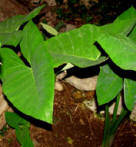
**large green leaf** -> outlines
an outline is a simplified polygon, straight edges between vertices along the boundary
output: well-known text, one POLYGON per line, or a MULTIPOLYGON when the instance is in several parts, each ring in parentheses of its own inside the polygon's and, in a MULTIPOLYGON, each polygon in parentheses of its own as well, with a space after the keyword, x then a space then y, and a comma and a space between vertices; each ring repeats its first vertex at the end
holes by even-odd
POLYGON ((106 35, 106 33, 102 35, 101 35, 98 40, 99 43, 115 64, 116 64, 120 67, 126 70, 136 70, 136 43, 129 38, 123 35, 119 35, 117 36, 108 34, 108 32, 106 35))
POLYGON ((0 33, 0 40, 2 45, 10 45, 17 46, 20 41, 22 38, 22 31, 14 31, 16 32, 8 33, 0 33))
POLYGON ((105 65, 100 68, 100 72, 98 77, 96 89, 96 93, 99 106, 100 105, 101 105, 105 104, 109 102, 113 99, 115 98, 122 88, 122 78, 120 77, 112 71, 112 70, 107 63, 106 65, 105 65))
POLYGON ((30 13, 27 15, 20 15, 14 16, 2 22, 0 22, 0 40, 3 46, 4 45, 11 45, 15 46, 18 45, 18 44, 20 41, 22 37, 22 32, 17 30, 19 29, 21 25, 35 17, 40 11, 44 6, 44 5, 41 6, 35 9, 30 13))
POLYGON ((52 60, 49 54, 45 48, 43 42, 43 38, 40 32, 36 26, 31 20, 24 28, 23 33, 23 38, 21 42, 21 50, 24 56, 28 61, 30 65, 32 68, 36 86, 37 88, 33 90, 37 90, 39 95, 39 97, 41 100, 37 103, 41 108, 40 103, 43 104, 43 110, 41 110, 41 114, 42 113, 45 115, 49 115, 45 118, 43 119, 42 117, 38 119, 41 119, 51 123, 52 119, 53 106, 54 90, 54 78, 53 65, 52 60), (41 101, 45 101, 45 103, 41 103, 43 102, 41 101))
POLYGON ((124 98, 126 106, 128 109, 128 110, 132 111, 135 103, 136 103, 136 81, 134 80, 129 79, 125 78, 124 81, 124 98))
POLYGON ((135 25, 136 23, 136 17, 132 18, 134 19, 125 19, 120 21, 114 22, 110 24, 106 24, 106 25, 100 27, 103 32, 107 32, 113 34, 114 35, 119 34, 128 35, 135 25))
POLYGON ((31 58, 31 67, 27 67, 13 51, 7 48, 4 48, 0 49, 0 56, 2 59, 2 78, 3 86, 2 84, 3 91, 4 93, 12 104, 18 109, 27 115, 29 115, 37 119, 45 121, 52 124, 53 101, 54 95, 54 73, 52 65, 52 61, 49 54, 44 50, 42 46, 39 46, 39 48, 36 48, 35 52, 33 52, 33 56, 31 58))
POLYGON ((21 31, 17 31, 19 28, 22 23, 23 25, 23 20, 25 16, 19 15, 15 16, 14 16, 6 20, 7 21, 0 22, 0 40, 3 46, 4 45, 11 45, 16 46, 20 41, 22 36, 22 32, 21 31))
POLYGON ((30 125, 30 123, 21 117, 17 114, 12 112, 6 112, 6 121, 8 124, 9 125, 14 128, 15 128, 16 132, 16 135, 17 139, 22 146, 23 147, 34 147, 34 146, 31 139, 29 131, 30 125))
POLYGON ((31 55, 32 57, 34 50, 35 52, 35 49, 39 47, 39 44, 43 42, 43 37, 35 24, 31 21, 29 23, 28 21, 28 25, 27 23, 23 30, 23 38, 20 44, 21 48, 21 52, 22 52, 24 57, 28 60, 29 64, 31 61, 30 62, 31 58, 31 55))
POLYGON ((18 16, 14 16, 10 18, 9 18, 6 20, 2 22, 0 22, 0 34, 3 33, 11 33, 18 30, 20 26, 20 25, 24 23, 23 20, 25 16, 21 15, 16 15, 18 16))
POLYGON ((48 49, 49 53, 53 56, 54 60, 54 66, 58 66, 59 64, 66 63, 71 63, 75 65, 81 66, 85 65, 86 66, 85 62, 87 62, 87 65, 89 65, 89 59, 90 61, 91 59, 90 64, 92 64, 92 61, 96 61, 99 57, 100 56, 100 52, 94 44, 96 40, 96 39, 99 35, 99 31, 98 27, 94 26, 95 25, 87 24, 89 25, 85 25, 80 28, 76 29, 73 30, 68 32, 62 33, 45 41, 45 48, 48 49), (83 64, 81 63, 84 62, 83 64))

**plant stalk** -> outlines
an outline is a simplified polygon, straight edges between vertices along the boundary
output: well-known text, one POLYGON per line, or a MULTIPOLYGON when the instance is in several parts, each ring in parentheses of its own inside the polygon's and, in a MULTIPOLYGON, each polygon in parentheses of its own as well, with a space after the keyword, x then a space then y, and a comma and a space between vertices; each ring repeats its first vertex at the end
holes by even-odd
POLYGON ((124 109, 122 109, 121 113, 118 119, 117 118, 117 112, 120 98, 120 94, 119 94, 116 99, 116 103, 114 109, 113 116, 112 120, 110 120, 109 111, 109 106, 110 105, 106 104, 105 109, 106 116, 105 120, 104 133, 102 145, 102 147, 111 147, 115 136, 117 130, 121 122, 125 117, 127 115, 128 111, 124 109))

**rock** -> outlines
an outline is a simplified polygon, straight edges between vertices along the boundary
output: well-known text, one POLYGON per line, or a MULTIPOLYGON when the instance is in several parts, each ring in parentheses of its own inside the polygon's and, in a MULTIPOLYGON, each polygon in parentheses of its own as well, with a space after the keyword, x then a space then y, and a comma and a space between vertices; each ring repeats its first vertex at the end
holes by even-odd
POLYGON ((65 77, 67 73, 65 72, 63 72, 59 74, 56 76, 55 86, 55 90, 59 91, 63 91, 63 86, 60 81, 61 80, 65 77))
MULTIPOLYGON (((97 113, 97 107, 96 103, 95 98, 90 99, 92 100, 87 100, 83 101, 83 103, 87 108, 95 113, 97 113)), ((120 115, 122 108, 123 108, 122 103, 122 98, 120 98, 119 104, 118 108, 117 115, 120 115)), ((114 110, 115 104, 115 102, 113 103, 109 106, 109 114, 112 115, 114 110)), ((104 114, 105 112, 106 111, 102 110, 101 109, 100 114, 104 114)))
POLYGON ((76 28, 76 26, 71 24, 66 24, 66 31, 65 29, 66 32, 72 30, 76 28))
POLYGON ((130 119, 134 121, 135 123, 136 121, 136 104, 135 104, 133 109, 130 115, 130 119))
POLYGON ((2 93, 2 88, 0 84, 0 131, 6 123, 5 118, 5 112, 8 111, 9 107, 7 102, 4 98, 3 94, 2 93))
POLYGON ((63 27, 58 31, 61 32, 66 32, 72 30, 76 28, 76 26, 71 24, 65 24, 64 23, 65 27, 63 27))
POLYGON ((72 76, 70 77, 65 79, 65 81, 72 85, 74 87, 80 90, 88 91, 95 90, 96 89, 97 77, 98 76, 88 77, 90 78, 85 78, 81 79, 74 76, 72 76))
POLYGON ((56 81, 55 84, 55 90, 59 91, 63 91, 63 89, 64 89, 62 84, 58 81, 56 81))
POLYGON ((56 78, 55 89, 59 91, 63 89, 62 87, 64 86, 60 86, 59 80, 62 80, 64 78, 65 81, 71 85, 79 90, 88 91, 92 91, 96 89, 97 77, 97 76, 98 75, 87 78, 82 78, 82 79, 75 76, 71 76, 67 78, 64 77, 67 75, 67 72, 63 72, 59 74, 58 74, 56 78))

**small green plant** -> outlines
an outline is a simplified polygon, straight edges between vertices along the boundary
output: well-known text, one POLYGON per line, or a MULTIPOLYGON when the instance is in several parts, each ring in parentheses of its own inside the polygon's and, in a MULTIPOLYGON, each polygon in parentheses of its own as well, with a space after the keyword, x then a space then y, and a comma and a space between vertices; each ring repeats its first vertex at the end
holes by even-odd
POLYGON ((128 113, 128 111, 123 108, 121 113, 118 119, 117 113, 120 97, 120 95, 118 95, 116 99, 116 103, 114 104, 116 104, 114 108, 113 117, 111 121, 109 114, 109 108, 107 104, 105 107, 105 111, 106 115, 105 120, 105 125, 103 138, 102 147, 109 147, 111 146, 115 136, 117 128, 118 128, 121 122, 125 117, 128 113))
MULTIPOLYGON (((69 64, 64 69, 74 66, 82 68, 93 66, 100 66, 100 71, 97 82, 96 91, 98 105, 102 105, 107 104, 118 96, 121 91, 123 91, 125 107, 130 111, 132 111, 136 100, 136 84, 135 77, 128 74, 131 70, 134 74, 136 70, 136 28, 136 10, 132 7, 127 10, 114 20, 113 23, 102 26, 96 26, 91 24, 87 24, 68 32, 62 33, 58 33, 50 27, 42 24, 48 32, 52 33, 56 36, 49 38, 51 39, 44 40, 43 36, 32 20, 40 11, 44 6, 37 8, 29 14, 25 16, 19 15, 6 20, 6 21, 0 23, 0 40, 1 44, 0 51, 1 68, 0 76, 2 83, 2 88, 3 92, 11 103, 20 111, 26 115, 52 124, 54 93, 54 88, 55 76, 54 69, 63 64, 69 64), (27 61, 22 60, 10 46, 19 46, 23 57, 27 61), (120 74, 117 69, 118 69, 125 74, 120 74), (113 68, 112 64, 115 64, 117 68, 113 68)), ((116 120, 116 112, 117 107, 116 105, 112 121, 109 120, 108 113, 108 106, 106 106, 106 116, 103 146, 111 145, 114 135, 119 124, 126 114, 126 110, 123 111, 120 117, 116 120), (107 134, 111 137, 107 138, 106 134, 107 134)), ((117 99, 117 106, 118 104, 118 97, 117 99)))
POLYGON ((13 112, 6 112, 5 117, 6 115, 6 121, 10 127, 14 128, 16 132, 16 135, 17 139, 22 146, 23 147, 34 147, 34 146, 32 142, 31 138, 29 134, 30 123, 17 114, 13 112))

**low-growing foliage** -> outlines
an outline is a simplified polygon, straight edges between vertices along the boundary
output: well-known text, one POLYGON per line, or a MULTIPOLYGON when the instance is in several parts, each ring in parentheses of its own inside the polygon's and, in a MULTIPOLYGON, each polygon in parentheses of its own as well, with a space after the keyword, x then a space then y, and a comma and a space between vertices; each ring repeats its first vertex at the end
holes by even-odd
POLYGON ((33 144, 29 133, 30 123, 23 118, 17 114, 13 112, 6 112, 5 117, 6 115, 6 121, 8 125, 15 129, 16 133, 16 135, 17 139, 22 146, 23 147, 34 147, 34 145, 33 144))
POLYGON ((44 40, 43 36, 32 20, 40 11, 44 7, 42 6, 37 8, 29 14, 25 16, 19 15, 6 20, 6 21, 0 23, 0 38, 1 46, 0 50, 1 68, 0 77, 2 81, 2 86, 3 92, 11 103, 21 112, 32 117, 52 124, 54 92, 54 69, 65 63, 82 68, 93 66, 100 66, 100 72, 98 78, 96 90, 98 105, 108 104, 111 101, 123 90, 124 96, 124 101, 126 108, 130 111, 132 111, 136 100, 136 82, 133 76, 131 77, 120 74, 113 69, 110 63, 114 64, 124 73, 131 71, 136 72, 136 41, 135 37, 136 33, 136 10, 132 7, 127 10, 115 19, 113 23, 102 26, 98 26, 90 24, 87 24, 68 32, 62 33, 58 33, 49 26, 42 24, 49 33, 53 33, 56 36, 49 38, 51 39, 44 40), (6 45, 15 47, 19 44, 21 51, 21 53, 28 63, 26 64, 10 47, 6 47, 6 45), (19 28, 24 25, 23 29, 19 28), (106 54, 102 54, 104 50, 106 54))

